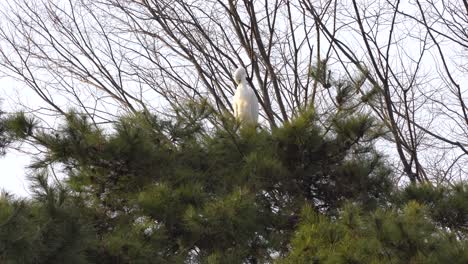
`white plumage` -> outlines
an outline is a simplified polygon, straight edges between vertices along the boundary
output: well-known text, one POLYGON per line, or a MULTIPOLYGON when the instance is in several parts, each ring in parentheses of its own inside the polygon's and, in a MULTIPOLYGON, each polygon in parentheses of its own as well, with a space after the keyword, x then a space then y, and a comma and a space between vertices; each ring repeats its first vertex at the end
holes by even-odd
POLYGON ((258 102, 257 98, 254 92, 247 82, 245 68, 240 67, 234 72, 233 77, 238 86, 234 95, 233 100, 234 116, 242 123, 246 123, 252 125, 257 125, 258 119, 258 115, 259 111, 258 102))

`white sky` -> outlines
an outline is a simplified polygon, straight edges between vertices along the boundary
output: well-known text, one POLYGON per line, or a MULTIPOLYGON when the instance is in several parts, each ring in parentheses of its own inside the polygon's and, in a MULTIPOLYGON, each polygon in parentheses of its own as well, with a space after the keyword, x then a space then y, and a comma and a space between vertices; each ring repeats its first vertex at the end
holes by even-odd
MULTIPOLYGON (((28 189, 28 182, 26 179, 27 167, 30 161, 30 157, 26 154, 10 149, 9 149, 6 156, 0 157, 0 189, 7 191, 20 197, 24 197, 29 196, 28 189)), ((17 86, 25 86, 20 84, 16 85, 14 82, 7 78, 0 78, 0 99, 2 99, 1 106, 2 111, 11 112, 19 109, 19 107, 13 102, 19 99, 31 102, 36 105, 37 105, 41 102, 36 99, 34 95, 29 88, 18 89, 17 86), (15 94, 19 90, 23 91, 21 95, 15 94)))
POLYGON ((29 196, 28 187, 28 182, 25 176, 26 172, 25 167, 29 164, 30 158, 25 154, 20 153, 16 151, 11 151, 5 156, 0 158, 0 166, 1 170, 0 179, 0 189, 4 190, 17 196, 18 197, 24 197, 29 196))
MULTIPOLYGON (((28 182, 25 177, 27 170, 24 169, 30 163, 30 156, 14 151, 10 150, 5 157, 0 157, 0 188, 22 197, 28 196, 28 182)), ((1 105, 1 110, 8 112, 13 112, 22 109, 18 104, 20 101, 31 108, 39 108, 43 103, 32 90, 21 83, 17 83, 7 78, 0 78, 0 99, 4 99, 1 105)), ((436 75, 436 67, 432 67, 437 60, 439 55, 430 53, 433 56, 427 55, 428 62, 423 70, 427 70, 427 74, 436 75)), ((410 39, 404 42, 405 46, 402 50, 409 53, 414 53, 415 56, 418 55, 418 48, 419 42, 412 43, 410 39)), ((458 75, 459 81, 463 86, 465 92, 468 76, 458 75)), ((444 49, 444 53, 456 53, 456 51, 449 52, 449 49, 444 49)), ((149 101, 154 102, 157 100, 151 97, 149 101)), ((402 24, 401 27, 406 27, 406 24, 402 24)), ((55 100, 61 95, 56 95, 55 100)), ((402 30, 403 33, 408 31, 402 30)), ((455 56, 449 56, 452 58, 455 56)), ((452 69, 456 69, 454 66, 452 69)))

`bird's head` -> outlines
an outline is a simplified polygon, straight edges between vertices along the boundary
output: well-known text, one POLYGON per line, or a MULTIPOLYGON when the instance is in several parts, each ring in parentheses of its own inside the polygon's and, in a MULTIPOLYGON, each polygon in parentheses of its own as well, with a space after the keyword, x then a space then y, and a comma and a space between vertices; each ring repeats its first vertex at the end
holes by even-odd
POLYGON ((237 85, 238 84, 243 80, 246 80, 246 76, 247 76, 245 69, 242 67, 240 67, 234 72, 233 77, 237 85))

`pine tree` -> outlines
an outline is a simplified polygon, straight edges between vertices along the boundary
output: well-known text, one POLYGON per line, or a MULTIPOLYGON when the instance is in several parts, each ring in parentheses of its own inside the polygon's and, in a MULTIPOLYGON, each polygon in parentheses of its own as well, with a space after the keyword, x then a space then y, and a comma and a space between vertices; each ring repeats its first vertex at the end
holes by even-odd
POLYGON ((51 133, 33 129, 35 122, 20 114, 9 120, 10 133, 17 138, 31 138, 48 151, 31 166, 35 170, 46 171, 54 164, 61 164, 68 176, 64 183, 71 197, 82 200, 93 222, 94 231, 102 246, 93 252, 96 256, 105 256, 103 263, 160 262, 177 263, 189 259, 198 262, 218 263, 226 261, 230 263, 247 262, 264 263, 272 260, 275 253, 286 254, 291 235, 297 223, 301 209, 306 203, 325 215, 336 216, 342 203, 350 200, 370 210, 386 202, 391 189, 390 172, 372 145, 380 127, 368 115, 359 113, 351 116, 338 112, 327 117, 327 127, 318 127, 319 117, 313 108, 307 109, 293 121, 271 131, 238 127, 234 120, 216 114, 205 104, 191 104, 175 120, 163 120, 147 112, 120 118, 111 132, 104 131, 90 122, 85 116, 72 112, 67 115, 66 122, 60 129, 51 133), (205 125, 206 118, 216 119, 220 127, 210 128, 205 125))
POLYGON ((466 250, 468 245, 466 240, 458 240, 454 232, 449 232, 438 227, 434 222, 429 220, 429 213, 425 207, 414 201, 410 201, 401 208, 379 209, 371 213, 366 213, 354 206, 350 205, 346 206, 338 219, 333 220, 317 213, 307 206, 303 211, 302 220, 293 240, 291 254, 282 260, 281 263, 411 263, 468 263, 468 254, 466 250))
POLYGON ((9 139, 7 136, 6 124, 5 123, 4 113, 0 109, 0 157, 4 155, 5 154, 5 150, 10 140, 9 139))
POLYGON ((336 90, 337 106, 323 113, 312 107, 303 110, 292 120, 281 127, 270 130, 239 126, 229 115, 214 112, 207 102, 190 102, 175 112, 176 117, 168 120, 146 112, 119 117, 112 129, 105 130, 92 122, 84 115, 72 111, 66 115, 63 125, 53 132, 40 130, 37 122, 21 113, 8 117, 3 123, 10 140, 29 140, 46 151, 31 164, 33 197, 29 200, 18 200, 3 194, 0 204, 0 262, 5 263, 105 263, 381 263, 438 263, 454 258, 466 263, 466 189, 463 185, 452 187, 410 186, 402 191, 393 184, 391 171, 382 155, 374 148, 375 140, 385 133, 380 125, 363 110, 361 98, 355 96, 355 83, 335 80, 327 79, 336 90), (64 180, 57 180, 52 176, 58 168, 66 176, 64 180))
POLYGON ((43 173, 34 175, 31 179, 35 192, 31 201, 19 200, 4 192, 0 197, 0 263, 89 263, 91 259, 90 253, 96 245, 91 222, 87 222, 86 213, 88 209, 83 206, 82 202, 68 196, 66 191, 56 186, 49 186, 47 174, 43 173))

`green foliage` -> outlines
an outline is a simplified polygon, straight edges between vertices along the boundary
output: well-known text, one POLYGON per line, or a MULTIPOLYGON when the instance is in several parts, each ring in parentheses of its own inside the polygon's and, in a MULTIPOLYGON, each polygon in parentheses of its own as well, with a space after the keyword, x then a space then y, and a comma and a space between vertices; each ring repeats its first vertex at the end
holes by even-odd
POLYGON ((328 71, 328 66, 326 60, 321 61, 317 62, 317 65, 314 65, 309 68, 309 75, 315 80, 323 85, 323 87, 327 89, 331 87, 332 85, 330 82, 331 75, 331 71, 329 69, 328 71))
MULTIPOLYGON (((177 119, 172 122, 161 120, 148 113, 122 117, 115 125, 112 133, 105 133, 79 114, 71 112, 66 119, 66 124, 53 134, 38 132, 31 136, 48 150, 46 156, 34 163, 34 168, 45 169, 52 164, 62 164, 69 176, 66 183, 76 197, 84 200, 96 221, 95 230, 102 239, 105 253, 110 262, 117 260, 125 262, 132 260, 151 262, 154 258, 170 261, 192 258, 198 261, 215 262, 220 259, 271 261, 271 251, 284 252, 289 242, 289 236, 294 230, 298 215, 305 202, 313 204, 316 209, 330 215, 336 214, 344 201, 351 200, 368 208, 374 208, 384 202, 392 187, 389 177, 389 170, 385 168, 380 157, 373 149, 367 135, 374 122, 366 115, 332 121, 326 131, 318 126, 316 113, 310 109, 283 127, 268 131, 247 127, 240 130, 227 119, 223 120, 224 127, 209 133, 201 122, 212 114, 207 107, 202 105, 183 114, 179 112, 177 119), (143 229, 137 220, 146 219, 147 227, 143 229)), ((51 207, 65 194, 46 187, 47 180, 39 175, 36 199, 51 207), (57 197, 49 202, 45 197, 57 197)), ((23 131, 19 125, 16 130, 23 131)))
POLYGON ((292 249, 291 253, 279 262, 284 263, 464 263, 468 261, 466 233, 466 227, 468 220, 468 204, 466 183, 461 183, 453 186, 411 185, 396 193, 389 207, 383 206, 372 212, 363 211, 359 206, 348 204, 340 213, 338 218, 331 218, 319 213, 309 206, 305 206, 302 213, 302 220, 295 234, 291 245, 292 249))
POLYGON ((6 193, 2 193, 0 200, 0 259, 2 263, 14 263, 14 261, 26 263, 32 263, 33 258, 30 254, 34 245, 33 242, 34 234, 33 232, 35 228, 30 222, 26 208, 26 203, 22 201, 11 201, 12 197, 6 193))
POLYGON ((409 186, 403 191, 399 197, 401 203, 409 201, 416 201, 420 203, 425 204, 428 209, 429 214, 436 224, 441 227, 456 231, 460 234, 466 234, 468 230, 468 187, 466 181, 452 186, 441 186, 435 187, 431 185, 414 186, 414 185, 409 186))
POLYGON ((8 134, 11 138, 24 139, 27 137, 32 135, 36 122, 33 118, 27 117, 24 112, 20 112, 6 118, 2 121, 4 128, 4 133, 8 132, 8 134))
POLYGON ((443 206, 450 206, 458 213, 464 213, 465 188, 445 190, 410 187, 403 192, 397 191, 392 183, 391 173, 383 158, 374 148, 374 142, 382 133, 381 125, 358 109, 349 89, 342 86, 342 107, 321 117, 313 108, 306 109, 293 120, 271 131, 252 127, 239 127, 234 120, 213 112, 206 102, 188 104, 186 108, 177 109, 174 120, 164 120, 147 112, 124 116, 115 122, 113 129, 104 131, 79 113, 69 112, 63 125, 53 132, 37 130, 34 122, 20 114, 7 127, 7 132, 19 139, 33 140, 47 152, 31 165, 36 172, 32 178, 33 200, 24 202, 4 197, 0 214, 0 259, 2 263, 59 263, 64 260, 74 263, 269 263, 277 261, 289 263, 306 263, 315 261, 331 263, 372 263, 384 258, 400 263, 424 261, 427 255, 437 260, 443 260, 456 256, 464 261, 463 218, 454 213, 443 219, 443 206), (58 168, 68 177, 54 185, 50 185, 49 173, 58 168), (437 249, 440 253, 430 252, 428 248, 437 249), (206 120, 210 120, 214 126, 207 125, 206 120))
POLYGON ((292 242, 292 253, 280 262, 285 263, 467 263, 468 255, 466 249, 468 245, 465 241, 458 240, 453 233, 437 228, 428 218, 428 213, 425 207, 415 202, 410 202, 400 209, 378 210, 371 213, 365 213, 355 206, 346 206, 338 219, 333 220, 317 213, 309 207, 305 207, 302 214, 302 221, 292 242))
POLYGON ((4 116, 4 111, 3 113, 0 109, 0 157, 4 155, 7 147, 11 142, 11 137, 9 137, 7 127, 7 120, 4 116))
POLYGON ((86 223, 85 210, 71 198, 66 197, 65 192, 58 188, 49 186, 43 173, 34 178, 38 195, 31 201, 16 200, 4 192, 0 198, 0 263, 89 263, 90 257, 87 253, 88 248, 91 252, 94 246, 91 227, 86 223))

